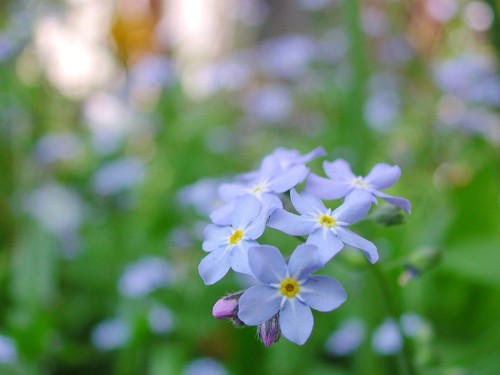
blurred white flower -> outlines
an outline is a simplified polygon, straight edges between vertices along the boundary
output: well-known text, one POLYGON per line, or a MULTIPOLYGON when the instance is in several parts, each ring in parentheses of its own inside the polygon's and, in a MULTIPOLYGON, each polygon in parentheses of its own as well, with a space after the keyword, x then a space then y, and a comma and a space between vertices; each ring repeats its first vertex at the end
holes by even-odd
POLYGON ((0 335, 0 364, 10 364, 16 362, 18 358, 16 345, 14 341, 10 338, 6 336, 0 335))
POLYGON ((448 22, 454 17, 458 10, 458 4, 456 0, 427 0, 425 3, 425 8, 428 14, 436 20, 442 22, 448 22))
POLYGON ((134 114, 126 104, 115 96, 108 93, 98 92, 89 97, 85 102, 83 106, 83 111, 87 126, 91 132, 94 146, 99 153, 108 154, 116 150, 126 136, 132 132, 135 118, 134 114))
POLYGON ((98 193, 104 196, 115 194, 139 184, 143 181, 144 175, 144 168, 142 163, 133 159, 122 159, 110 162, 103 165, 98 169, 93 177, 93 183, 95 188, 98 193))
POLYGON ((74 191, 60 185, 50 184, 41 187, 34 191, 25 198, 24 203, 24 208, 48 230, 58 235, 61 235, 67 232, 74 232, 80 226, 83 216, 83 205, 80 196, 74 191))
POLYGON ((224 368, 222 364, 215 360, 210 358, 201 358, 193 361, 184 368, 182 375, 229 375, 229 372, 224 368))
POLYGON ((249 117, 254 118, 260 121, 271 123, 285 121, 289 116, 293 108, 293 103, 290 91, 285 86, 277 85, 267 85, 251 92, 247 97, 244 103, 244 107, 249 117))
POLYGON ((170 309, 162 305, 156 304, 153 305, 148 314, 148 321, 150 328, 153 333, 159 334, 163 334, 171 332, 174 328, 174 318, 172 313, 170 309))
POLYGON ((463 13, 463 18, 468 27, 476 31, 486 31, 492 26, 494 18, 493 10, 491 9, 490 5, 483 1, 470 1, 465 7, 463 13))
POLYGON ((377 353, 383 355, 390 355, 394 354, 399 353, 402 348, 403 344, 403 339, 401 335, 400 330, 397 323, 391 318, 387 318, 374 332, 372 338, 372 349, 377 353))
POLYGON ((174 272, 170 264, 166 261, 162 259, 150 256, 149 256, 127 266, 118 283, 119 290, 122 295, 133 298, 142 297, 160 288, 166 287, 172 284, 174 280, 174 272))
POLYGON ((40 17, 36 22, 34 28, 34 44, 37 57, 45 72, 49 81, 64 94, 72 98, 80 98, 84 97, 97 88, 102 87, 109 83, 115 75, 117 70, 115 62, 107 44, 107 40, 112 14, 112 5, 110 1, 92 0, 68 3, 63 16, 53 14, 40 17))
POLYGON ((110 319, 100 322, 93 330, 91 334, 91 341, 95 347, 103 351, 118 349, 126 345, 131 337, 131 331, 129 326, 121 318, 113 318, 115 319, 110 319))
POLYGON ((325 346, 325 350, 330 354, 338 356, 345 356, 354 352, 361 344, 365 338, 366 330, 365 324, 361 319, 355 318, 349 318, 342 322, 340 326, 330 336, 327 340, 325 346))

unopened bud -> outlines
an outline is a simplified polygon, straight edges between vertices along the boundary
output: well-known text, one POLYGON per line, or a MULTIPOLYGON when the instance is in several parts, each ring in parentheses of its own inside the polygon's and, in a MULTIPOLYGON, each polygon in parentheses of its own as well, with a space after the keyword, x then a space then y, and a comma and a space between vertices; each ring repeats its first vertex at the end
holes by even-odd
POLYGON ((245 325, 238 317, 238 309, 239 299, 244 292, 239 292, 227 296, 222 298, 217 301, 213 307, 212 312, 213 316, 217 319, 230 319, 234 325, 238 327, 245 325))
POLYGON ((423 247, 413 252, 407 259, 404 264, 405 270, 399 279, 400 285, 404 285, 413 279, 419 276, 423 273, 433 268, 439 264, 441 260, 442 256, 442 249, 434 247, 423 247))
POLYGON ((376 223, 383 226, 389 226, 398 225, 402 224, 406 222, 406 217, 403 210, 396 206, 387 204, 386 205, 382 205, 376 208, 370 217, 376 223))
POLYGON ((259 337, 266 347, 268 347, 279 340, 281 336, 280 324, 279 319, 279 314, 273 315, 273 317, 262 324, 259 325, 257 329, 259 337))

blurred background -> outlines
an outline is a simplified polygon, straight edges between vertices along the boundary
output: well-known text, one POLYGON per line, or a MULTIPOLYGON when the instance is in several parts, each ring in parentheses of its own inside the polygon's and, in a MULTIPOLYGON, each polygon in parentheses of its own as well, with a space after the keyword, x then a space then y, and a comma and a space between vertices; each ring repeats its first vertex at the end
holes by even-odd
MULTIPOLYGON (((69 0, 1 0, 0 13, 0 375, 106 375, 383 374, 495 375, 500 373, 500 93, 500 2, 496 0, 69 0), (323 145, 330 161, 340 157, 350 161, 356 174, 364 175, 379 161, 402 166, 402 179, 388 193, 409 198, 414 208, 401 225, 389 225, 385 211, 356 226, 355 230, 378 245, 381 261, 371 267, 358 252, 343 251, 322 273, 337 278, 347 290, 348 301, 332 313, 315 313, 315 329, 303 348, 284 339, 267 349, 256 338, 255 328, 237 329, 212 317, 212 306, 223 294, 243 289, 244 283, 232 274, 213 286, 204 286, 196 267, 202 258, 201 233, 216 202, 219 182, 256 168, 264 156, 280 146, 305 153, 323 145)), ((262 242, 283 241, 283 246, 297 245, 267 232, 262 242)), ((309 164, 314 173, 322 174, 320 159, 309 164)))

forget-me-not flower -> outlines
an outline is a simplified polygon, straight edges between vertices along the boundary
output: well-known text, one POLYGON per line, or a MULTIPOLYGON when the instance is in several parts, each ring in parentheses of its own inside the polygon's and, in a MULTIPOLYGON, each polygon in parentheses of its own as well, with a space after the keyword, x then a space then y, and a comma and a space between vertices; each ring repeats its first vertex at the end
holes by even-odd
POLYGON ((290 196, 293 205, 300 215, 296 215, 281 209, 276 209, 269 219, 268 226, 294 236, 308 236, 306 243, 318 246, 321 261, 325 264, 343 248, 345 244, 361 249, 371 263, 375 263, 379 258, 376 246, 371 242, 361 237, 350 230, 348 226, 357 222, 366 216, 371 206, 371 195, 363 190, 355 191, 347 196, 343 204, 333 211, 325 206, 319 198, 311 194, 305 193, 300 194, 292 190, 290 196))
POLYGON ((261 210, 262 206, 258 199, 251 195, 247 195, 238 200, 234 208, 234 213, 232 216, 231 225, 225 226, 210 224, 205 228, 204 235, 204 241, 202 245, 203 250, 210 253, 200 262, 198 269, 201 277, 207 285, 212 284, 218 281, 227 273, 230 267, 236 272, 252 275, 248 263, 248 256, 247 252, 250 247, 258 244, 255 240, 261 236, 265 228, 268 217, 265 211, 261 210))
POLYGON ((273 209, 282 207, 282 203, 277 194, 286 192, 305 180, 309 170, 305 165, 306 162, 316 157, 323 155, 324 152, 322 148, 318 148, 303 156, 297 152, 278 149, 272 154, 264 158, 259 170, 248 173, 241 176, 239 182, 222 184, 219 189, 219 195, 227 203, 212 212, 210 218, 215 224, 226 225, 230 223, 235 204, 240 197, 247 195, 252 195, 258 198, 267 210, 272 211, 273 209))
POLYGON ((323 199, 338 199, 343 197, 355 190, 364 190, 370 192, 373 197, 373 203, 377 203, 376 196, 403 209, 406 213, 410 213, 411 206, 409 201, 403 198, 391 196, 380 191, 395 185, 401 174, 401 169, 397 166, 393 166, 383 163, 375 165, 365 177, 355 175, 346 161, 342 159, 338 159, 333 162, 324 162, 323 167, 326 174, 329 178, 325 178, 312 174, 309 176, 306 187, 306 191, 314 194, 323 199))
POLYGON ((283 336, 295 343, 300 345, 304 344, 310 335, 314 324, 311 308, 324 312, 330 311, 340 306, 346 299, 345 291, 339 282, 327 276, 312 276, 311 273, 323 267, 317 247, 312 245, 304 244, 298 246, 291 256, 287 264, 279 250, 272 246, 257 246, 249 249, 249 264, 254 276, 261 284, 253 286, 246 290, 240 298, 238 317, 247 325, 259 325, 271 319, 279 312, 280 326, 283 336))

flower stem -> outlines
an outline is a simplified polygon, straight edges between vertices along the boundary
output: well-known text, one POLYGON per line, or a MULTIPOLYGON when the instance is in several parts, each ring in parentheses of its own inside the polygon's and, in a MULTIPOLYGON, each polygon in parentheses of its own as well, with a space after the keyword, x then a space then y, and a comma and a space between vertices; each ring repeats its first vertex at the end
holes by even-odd
MULTIPOLYGON (((378 265, 376 264, 369 267, 373 273, 381 290, 385 304, 389 314, 396 320, 397 320, 401 317, 402 313, 399 300, 396 299, 396 296, 385 276, 378 265)), ((407 340, 404 340, 402 351, 398 355, 398 374, 405 375, 418 375, 418 372, 412 360, 412 354, 407 340)), ((403 338, 405 337, 401 327, 397 324, 400 336, 403 338)))

